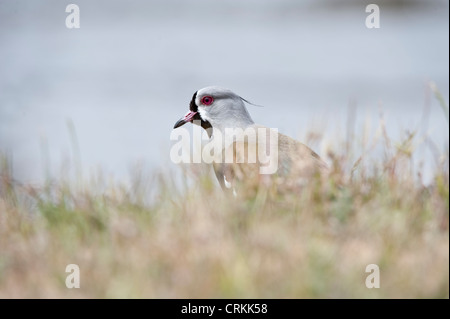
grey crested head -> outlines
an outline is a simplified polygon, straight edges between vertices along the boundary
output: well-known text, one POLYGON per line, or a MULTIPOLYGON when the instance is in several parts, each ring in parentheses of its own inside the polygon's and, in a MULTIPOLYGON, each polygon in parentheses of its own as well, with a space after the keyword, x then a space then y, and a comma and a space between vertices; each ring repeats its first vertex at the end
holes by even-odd
POLYGON ((190 111, 175 124, 174 128, 180 127, 188 122, 201 125, 205 129, 213 128, 224 132, 225 128, 245 128, 254 123, 244 103, 247 101, 235 93, 228 89, 216 86, 209 86, 201 89, 195 92, 190 103, 190 111))

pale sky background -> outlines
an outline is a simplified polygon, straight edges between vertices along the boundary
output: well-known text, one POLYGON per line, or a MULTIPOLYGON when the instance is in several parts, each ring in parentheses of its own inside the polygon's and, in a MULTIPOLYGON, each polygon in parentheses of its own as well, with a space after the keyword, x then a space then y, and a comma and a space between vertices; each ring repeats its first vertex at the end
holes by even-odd
MULTIPOLYGON (((84 172, 97 168, 118 178, 127 178, 130 167, 139 162, 152 168, 176 166, 169 161, 170 133, 174 123, 186 112, 193 93, 202 87, 216 85, 227 87, 264 108, 249 106, 249 110, 255 121, 301 139, 312 129, 321 130, 328 144, 344 139, 349 100, 355 101, 357 131, 370 119, 371 127, 376 128, 379 105, 384 109, 389 133, 398 139, 405 130, 427 130, 440 149, 448 149, 448 123, 436 100, 431 97, 428 126, 423 124, 423 112, 427 98, 427 82, 433 80, 449 103, 449 36, 448 1, 378 1, 381 12, 381 29, 365 28, 366 5, 375 1, 259 1, 72 1, 0 1, 0 151, 12 159, 16 179, 29 182, 41 182, 44 177, 44 162, 48 161, 53 176, 57 177, 64 162, 73 157, 67 121, 74 123, 84 172), (80 6, 81 29, 67 29, 65 8, 70 2, 80 6)), ((433 165, 433 159, 427 154, 428 167, 433 165)), ((322 145, 311 145, 319 154, 322 145)))

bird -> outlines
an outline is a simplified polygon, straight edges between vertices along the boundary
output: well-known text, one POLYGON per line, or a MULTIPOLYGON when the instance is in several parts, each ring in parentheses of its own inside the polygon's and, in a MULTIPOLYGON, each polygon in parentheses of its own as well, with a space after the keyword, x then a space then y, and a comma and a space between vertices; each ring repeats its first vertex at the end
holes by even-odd
POLYGON ((215 174, 220 185, 225 190, 231 190, 236 195, 237 184, 252 185, 269 185, 276 180, 278 186, 291 187, 297 187, 305 184, 317 174, 324 175, 328 170, 327 164, 314 151, 304 144, 273 129, 255 123, 246 108, 246 104, 252 104, 229 89, 217 86, 209 86, 196 91, 193 95, 189 104, 189 111, 174 124, 174 130, 188 123, 201 126, 207 133, 215 149, 220 151, 213 155, 213 166, 215 174), (277 166, 268 173, 262 174, 263 167, 267 168, 271 159, 277 166), (265 157, 263 162, 260 158, 262 153, 265 157))

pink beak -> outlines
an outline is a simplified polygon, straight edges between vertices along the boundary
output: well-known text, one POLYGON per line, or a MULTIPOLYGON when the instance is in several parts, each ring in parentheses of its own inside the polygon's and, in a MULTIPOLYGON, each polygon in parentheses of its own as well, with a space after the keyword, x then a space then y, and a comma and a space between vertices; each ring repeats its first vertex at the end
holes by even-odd
POLYGON ((197 113, 198 112, 189 111, 186 115, 175 123, 174 128, 174 129, 179 127, 187 123, 192 121, 194 117, 197 113))

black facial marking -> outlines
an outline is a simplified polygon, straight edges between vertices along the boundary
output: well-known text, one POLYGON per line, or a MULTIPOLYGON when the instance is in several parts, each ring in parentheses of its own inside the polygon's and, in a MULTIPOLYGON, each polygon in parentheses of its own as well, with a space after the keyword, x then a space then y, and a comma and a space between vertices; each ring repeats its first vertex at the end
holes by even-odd
POLYGON ((190 111, 194 112, 198 112, 198 107, 195 102, 197 96, 197 92, 195 92, 190 103, 190 111))
POLYGON ((201 120, 200 121, 200 126, 207 131, 209 137, 211 137, 212 133, 212 128, 211 124, 207 121, 202 119, 199 113, 198 112, 198 107, 196 103, 195 102, 197 96, 197 92, 195 92, 190 103, 189 107, 191 112, 197 112, 194 116, 192 120, 192 122, 201 120))
POLYGON ((200 126, 207 131, 209 137, 213 136, 212 135, 212 128, 211 124, 207 121, 202 119, 199 113, 196 113, 193 118, 193 122, 191 123, 198 123, 199 120, 200 122, 200 126))

